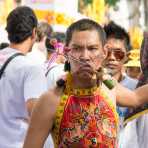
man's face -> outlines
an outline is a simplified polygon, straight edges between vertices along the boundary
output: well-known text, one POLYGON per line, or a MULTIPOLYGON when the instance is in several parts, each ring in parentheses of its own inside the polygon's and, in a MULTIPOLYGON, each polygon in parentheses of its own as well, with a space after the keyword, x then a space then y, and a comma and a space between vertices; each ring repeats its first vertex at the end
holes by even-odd
POLYGON ((105 65, 106 67, 112 75, 114 75, 118 73, 121 73, 123 69, 123 65, 125 61, 126 57, 126 51, 125 44, 124 40, 115 39, 113 38, 109 38, 107 41, 106 46, 105 44, 105 48, 107 51, 107 56, 105 61, 105 65))
POLYGON ((82 79, 92 79, 92 77, 97 69, 101 66, 102 62, 104 59, 104 53, 105 55, 102 45, 102 41, 101 43, 100 38, 97 31, 95 30, 89 30, 85 31, 77 31, 73 32, 72 38, 69 44, 69 48, 72 50, 68 54, 71 67, 71 71, 72 73, 78 75, 76 76, 82 79), (76 60, 73 60, 74 57, 76 60), (76 61, 77 59, 79 61, 76 61))
POLYGON ((126 71, 128 75, 132 78, 138 79, 140 75, 141 71, 140 67, 127 67, 126 71))

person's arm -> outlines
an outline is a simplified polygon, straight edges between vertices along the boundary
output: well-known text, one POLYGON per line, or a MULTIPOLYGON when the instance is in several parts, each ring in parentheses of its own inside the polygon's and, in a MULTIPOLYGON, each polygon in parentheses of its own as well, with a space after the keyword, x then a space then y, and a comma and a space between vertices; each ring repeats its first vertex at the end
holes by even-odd
POLYGON ((49 92, 41 96, 33 110, 31 120, 29 126, 29 127, 25 140, 23 148, 43 148, 44 144, 44 143, 50 132, 52 128, 54 119, 57 106, 59 102, 59 99, 60 95, 56 93, 58 92, 52 91, 49 92))
POLYGON ((29 117, 31 117, 32 111, 37 102, 37 98, 35 99, 28 99, 26 103, 26 107, 28 112, 29 117))
POLYGON ((145 85, 136 89, 133 91, 130 90, 124 87, 119 84, 117 84, 116 87, 116 91, 117 97, 116 95, 117 99, 116 97, 117 101, 117 104, 120 106, 135 107, 137 107, 145 103, 148 103, 148 85, 145 85))
POLYGON ((148 103, 148 84, 147 84, 145 85, 144 85, 136 89, 135 92, 137 95, 138 101, 140 106, 142 104, 148 103))

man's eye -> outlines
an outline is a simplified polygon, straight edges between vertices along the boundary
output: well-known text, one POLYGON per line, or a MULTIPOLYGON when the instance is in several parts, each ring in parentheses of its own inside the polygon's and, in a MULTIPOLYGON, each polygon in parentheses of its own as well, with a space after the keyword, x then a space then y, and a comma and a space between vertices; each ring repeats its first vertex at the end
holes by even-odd
POLYGON ((75 47, 71 49, 73 49, 73 51, 79 51, 81 49, 77 47, 75 47))
POLYGON ((88 50, 93 51, 94 50, 98 50, 98 48, 94 47, 92 48, 88 48, 88 50))

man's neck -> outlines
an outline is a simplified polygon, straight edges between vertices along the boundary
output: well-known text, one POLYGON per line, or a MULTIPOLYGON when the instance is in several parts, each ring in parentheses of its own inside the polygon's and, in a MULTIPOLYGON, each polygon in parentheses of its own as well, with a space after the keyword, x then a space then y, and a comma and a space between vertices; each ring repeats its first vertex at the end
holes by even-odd
POLYGON ((112 76, 119 82, 121 82, 123 79, 123 74, 121 73, 116 73, 116 74, 112 76))
POLYGON ((27 54, 29 51, 30 50, 29 43, 26 42, 28 41, 25 41, 21 43, 10 43, 10 46, 8 47, 15 49, 24 54, 27 54))
POLYGON ((74 76, 73 79, 72 83, 73 87, 73 88, 78 89, 84 89, 87 88, 85 89, 91 88, 97 86, 97 81, 94 79, 89 80, 81 79, 81 80, 77 77, 74 76))

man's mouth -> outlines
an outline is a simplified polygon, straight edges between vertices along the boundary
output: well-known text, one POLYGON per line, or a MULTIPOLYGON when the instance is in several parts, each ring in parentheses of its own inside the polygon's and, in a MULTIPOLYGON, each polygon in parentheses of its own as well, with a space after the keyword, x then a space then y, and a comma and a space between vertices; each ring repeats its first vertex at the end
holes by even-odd
POLYGON ((85 64, 79 67, 80 72, 81 71, 85 71, 89 73, 93 73, 94 70, 93 69, 89 64, 85 64))
POLYGON ((93 68, 89 65, 84 64, 86 65, 81 65, 78 70, 77 72, 77 76, 78 75, 82 78, 88 78, 86 77, 91 78, 94 73, 93 68))
POLYGON ((115 64, 107 64, 106 67, 112 69, 116 69, 117 65, 115 64))

